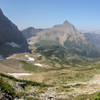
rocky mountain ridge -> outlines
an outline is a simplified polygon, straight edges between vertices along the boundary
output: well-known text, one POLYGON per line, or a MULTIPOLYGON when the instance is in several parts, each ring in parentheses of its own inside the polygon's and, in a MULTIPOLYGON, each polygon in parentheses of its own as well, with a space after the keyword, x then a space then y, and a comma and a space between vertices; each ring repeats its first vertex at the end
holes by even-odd
POLYGON ((26 39, 31 38, 29 37, 35 36, 41 31, 43 31, 43 29, 37 29, 33 27, 28 27, 30 28, 27 28, 23 30, 22 31, 23 34, 26 39))
MULTIPOLYGON (((76 41, 77 42, 81 40, 85 42, 86 41, 87 41, 84 35, 77 31, 75 27, 67 21, 66 20, 63 24, 55 25, 54 27, 47 29, 44 30, 38 33, 37 37, 36 35, 37 41, 40 40, 44 40, 57 41, 61 44, 64 45, 64 42, 67 40, 72 41, 76 41)), ((33 39, 34 41, 34 36, 33 39)))
POLYGON ((15 24, 12 23, 3 13, 1 9, 0 10, 0 55, 7 56, 11 55, 11 54, 20 52, 24 52, 28 50, 28 47, 26 39, 24 37, 15 24))
POLYGON ((95 48, 91 42, 87 39, 85 35, 79 32, 70 22, 66 21, 64 23, 57 25, 53 26, 52 28, 44 29, 44 30, 37 33, 37 35, 32 37, 28 39, 28 42, 31 48, 35 47, 38 49, 36 49, 40 54, 40 52, 44 54, 44 55, 48 54, 50 55, 54 55, 54 52, 59 53, 56 55, 59 55, 63 53, 63 56, 71 55, 75 54, 74 55, 78 54, 77 55, 93 57, 93 56, 95 57, 99 55, 97 50, 95 50, 95 48), (45 50, 49 51, 50 52, 45 52, 45 50))

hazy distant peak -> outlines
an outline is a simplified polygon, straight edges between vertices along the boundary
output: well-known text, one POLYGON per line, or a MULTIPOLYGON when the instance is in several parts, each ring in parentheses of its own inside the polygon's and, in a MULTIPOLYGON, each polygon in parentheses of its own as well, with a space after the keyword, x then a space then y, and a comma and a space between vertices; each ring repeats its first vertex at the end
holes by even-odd
POLYGON ((26 29, 36 29, 33 27, 29 27, 26 29))
POLYGON ((66 20, 62 23, 65 24, 70 24, 69 21, 66 20))
POLYGON ((29 28, 24 29, 22 32, 25 38, 29 38, 33 36, 36 36, 37 34, 38 33, 43 30, 43 29, 31 27, 27 27, 29 28))
POLYGON ((57 28, 62 27, 69 27, 67 26, 72 27, 74 26, 68 21, 66 19, 62 24, 58 24, 53 26, 57 28))
POLYGON ((44 30, 41 28, 37 28, 30 26, 32 27, 29 27, 21 31, 28 30, 44 30))

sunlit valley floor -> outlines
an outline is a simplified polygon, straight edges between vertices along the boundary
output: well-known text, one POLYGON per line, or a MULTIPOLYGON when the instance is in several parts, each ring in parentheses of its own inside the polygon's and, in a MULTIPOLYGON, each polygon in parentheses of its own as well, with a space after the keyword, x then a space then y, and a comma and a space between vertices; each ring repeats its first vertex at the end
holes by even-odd
POLYGON ((72 65, 72 64, 61 67, 58 63, 57 65, 58 62, 51 61, 50 59, 47 59, 38 54, 37 55, 35 54, 24 53, 22 54, 16 54, 11 56, 4 60, 1 60, 0 63, 0 72, 3 74, 0 74, 0 81, 2 84, 6 84, 6 85, 2 87, 2 85, 0 86, 1 90, 1 95, 0 97, 6 98, 18 99, 35 100, 95 100, 96 96, 99 95, 100 87, 100 62, 97 58, 93 64, 81 65, 72 65), (8 92, 8 94, 4 94, 4 92, 8 92), (16 78, 9 77, 12 76, 16 78), (58 65, 60 66, 58 67, 57 67, 58 65), (54 64, 55 66, 52 65, 54 64), (3 89, 3 94, 2 92, 3 89), (6 89, 7 87, 7 91, 6 89))

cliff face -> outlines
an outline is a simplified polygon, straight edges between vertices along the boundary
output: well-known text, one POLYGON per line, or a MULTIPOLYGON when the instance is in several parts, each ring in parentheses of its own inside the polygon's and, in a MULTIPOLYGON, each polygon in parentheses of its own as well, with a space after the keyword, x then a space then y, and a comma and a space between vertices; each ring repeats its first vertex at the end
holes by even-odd
POLYGON ((1 9, 0 10, 0 55, 9 56, 7 55, 12 54, 17 52, 21 52, 27 50, 28 48, 27 42, 22 34, 18 29, 16 25, 11 22, 3 13, 1 9))

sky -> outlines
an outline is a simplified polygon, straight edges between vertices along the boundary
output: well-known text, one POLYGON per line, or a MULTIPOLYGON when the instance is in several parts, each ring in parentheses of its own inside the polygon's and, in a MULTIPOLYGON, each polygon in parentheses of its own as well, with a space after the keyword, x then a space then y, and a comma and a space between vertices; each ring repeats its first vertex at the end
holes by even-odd
POLYGON ((28 27, 33 26, 31 27, 42 28, 46 28, 51 27, 54 25, 63 23, 66 19, 67 20, 74 25, 77 29, 90 30, 96 30, 100 29, 100 0, 0 0, 0 7, 3 11, 5 15, 17 25, 21 30, 28 27))

